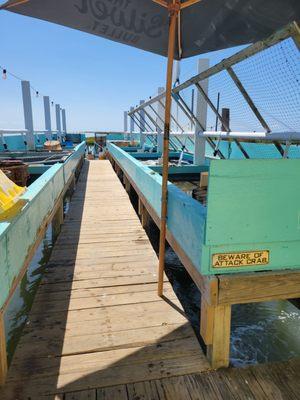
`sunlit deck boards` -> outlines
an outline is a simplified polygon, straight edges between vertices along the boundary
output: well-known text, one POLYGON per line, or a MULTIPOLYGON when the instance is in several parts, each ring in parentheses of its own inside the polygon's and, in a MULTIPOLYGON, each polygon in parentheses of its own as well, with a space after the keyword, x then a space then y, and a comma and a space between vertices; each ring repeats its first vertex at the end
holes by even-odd
POLYGON ((165 293, 172 305, 157 297, 156 290, 157 258, 124 189, 108 161, 94 161, 85 164, 72 201, 70 210, 54 248, 48 267, 34 301, 30 316, 10 367, 6 386, 1 398, 10 399, 40 399, 49 394, 66 393, 133 383, 201 372, 209 369, 208 363, 169 283, 165 284, 165 293))
POLYGON ((300 361, 293 360, 288 362, 255 366, 244 368, 222 370, 199 374, 187 375, 143 382, 133 383, 98 389, 92 389, 80 392, 72 393, 67 393, 64 398, 59 396, 56 400, 269 400, 273 399, 288 400, 298 400, 300 387, 300 361))

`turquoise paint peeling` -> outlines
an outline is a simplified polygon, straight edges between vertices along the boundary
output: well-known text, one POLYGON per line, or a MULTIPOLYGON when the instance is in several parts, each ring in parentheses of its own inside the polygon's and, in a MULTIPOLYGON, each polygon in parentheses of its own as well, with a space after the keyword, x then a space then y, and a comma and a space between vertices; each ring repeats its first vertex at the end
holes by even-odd
POLYGON ((73 154, 62 164, 58 163, 54 165, 49 169, 31 185, 22 197, 27 203, 19 214, 15 218, 8 222, 0 223, 0 248, 1 252, 0 265, 0 309, 3 305, 8 295, 13 282, 17 277, 25 261, 28 251, 34 242, 41 226, 45 218, 52 210, 56 201, 62 192, 68 180, 78 164, 85 151, 85 143, 81 143, 75 149, 73 154))

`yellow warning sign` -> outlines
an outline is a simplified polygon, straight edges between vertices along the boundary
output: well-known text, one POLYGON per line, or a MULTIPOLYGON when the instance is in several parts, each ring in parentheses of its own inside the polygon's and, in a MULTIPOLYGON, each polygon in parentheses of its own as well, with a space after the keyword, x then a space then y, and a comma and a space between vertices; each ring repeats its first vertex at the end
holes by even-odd
POLYGON ((264 250, 262 251, 251 251, 231 253, 213 254, 212 259, 212 264, 214 268, 241 267, 252 266, 265 265, 269 264, 269 250, 264 250))

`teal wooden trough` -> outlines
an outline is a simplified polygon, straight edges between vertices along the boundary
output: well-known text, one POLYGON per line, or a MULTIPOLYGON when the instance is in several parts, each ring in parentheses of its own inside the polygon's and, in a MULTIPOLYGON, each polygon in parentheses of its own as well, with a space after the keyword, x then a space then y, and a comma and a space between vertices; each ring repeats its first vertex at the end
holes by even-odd
MULTIPOLYGON (((300 159, 262 159, 222 160, 212 159, 205 169, 209 171, 207 206, 202 205, 170 182, 168 188, 168 209, 167 228, 188 258, 202 275, 208 275, 257 271, 300 269, 300 188, 299 181, 300 159)), ((108 143, 108 152, 130 179, 158 216, 161 212, 161 191, 162 179, 159 173, 142 163, 130 154, 113 144, 108 143)))
POLYGON ((26 204, 18 215, 10 221, 0 223, 0 310, 2 309, 10 294, 13 286, 21 273, 30 250, 35 243, 40 232, 42 226, 47 217, 53 210, 57 201, 63 194, 71 179, 74 178, 75 171, 78 167, 85 154, 85 142, 83 142, 74 148, 73 152, 64 163, 58 163, 49 168, 36 180, 30 185, 22 197, 26 202, 26 204))

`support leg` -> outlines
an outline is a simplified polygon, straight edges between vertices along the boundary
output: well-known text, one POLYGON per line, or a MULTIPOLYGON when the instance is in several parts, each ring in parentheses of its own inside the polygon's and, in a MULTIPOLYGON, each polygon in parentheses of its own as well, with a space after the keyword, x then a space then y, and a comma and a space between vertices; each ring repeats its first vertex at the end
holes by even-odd
POLYGON ((2 312, 0 312, 0 386, 4 384, 6 379, 7 371, 7 358, 6 345, 5 326, 4 321, 4 317, 2 312))
POLYGON ((130 194, 131 189, 131 185, 128 179, 126 177, 125 185, 125 189, 128 194, 130 194))
POLYGON ((228 367, 229 363, 230 349, 230 339, 231 317, 231 305, 225 305, 211 306, 206 303, 205 300, 202 300, 201 309, 201 335, 207 346, 207 356, 213 368, 217 369, 223 367, 228 367))
POLYGON ((57 238, 60 232, 61 227, 62 223, 63 225, 64 217, 63 200, 61 200, 61 203, 58 208, 55 215, 54 216, 52 222, 52 234, 54 241, 57 238))
POLYGON ((140 199, 139 197, 138 202, 138 214, 141 218, 143 208, 143 204, 141 200, 140 199))
POLYGON ((147 210, 144 205, 142 205, 141 214, 141 223, 143 228, 145 229, 149 226, 150 220, 150 216, 147 210))
POLYGON ((75 175, 74 175, 70 184, 70 185, 69 189, 71 194, 73 194, 75 190, 76 184, 76 180, 75 175))

